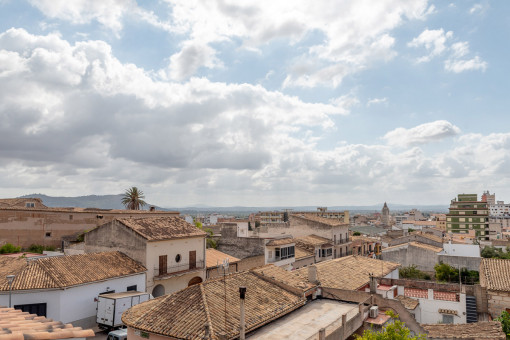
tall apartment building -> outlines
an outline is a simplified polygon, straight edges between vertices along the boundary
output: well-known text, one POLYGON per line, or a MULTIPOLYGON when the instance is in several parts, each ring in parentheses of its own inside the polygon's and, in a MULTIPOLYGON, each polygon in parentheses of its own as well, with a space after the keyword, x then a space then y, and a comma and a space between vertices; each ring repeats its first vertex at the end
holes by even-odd
POLYGON ((446 216, 446 228, 448 232, 460 234, 465 234, 469 233, 469 230, 475 230, 476 237, 480 240, 489 240, 489 214, 488 203, 485 201, 478 201, 478 197, 477 194, 459 194, 457 199, 453 199, 450 205, 449 212, 446 216))

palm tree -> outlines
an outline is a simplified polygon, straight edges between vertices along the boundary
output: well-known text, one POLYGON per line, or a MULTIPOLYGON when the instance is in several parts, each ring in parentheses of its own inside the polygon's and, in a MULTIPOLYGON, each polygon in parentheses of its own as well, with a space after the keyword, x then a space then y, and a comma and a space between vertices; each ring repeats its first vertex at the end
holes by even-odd
POLYGON ((127 189, 124 194, 121 202, 125 205, 126 209, 133 210, 141 210, 139 209, 146 205, 146 203, 143 199, 145 198, 143 192, 136 187, 132 187, 128 189, 127 189))

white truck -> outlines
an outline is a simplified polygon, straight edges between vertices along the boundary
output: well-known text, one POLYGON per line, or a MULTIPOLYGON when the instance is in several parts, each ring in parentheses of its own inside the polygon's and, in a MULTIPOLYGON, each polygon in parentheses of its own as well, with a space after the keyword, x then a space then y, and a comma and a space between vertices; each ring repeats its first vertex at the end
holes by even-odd
POLYGON ((99 327, 103 329, 114 329, 123 325, 121 318, 122 314, 129 308, 142 302, 148 301, 151 297, 149 293, 133 291, 126 292, 112 293, 99 295, 97 305, 97 312, 96 321, 99 327))

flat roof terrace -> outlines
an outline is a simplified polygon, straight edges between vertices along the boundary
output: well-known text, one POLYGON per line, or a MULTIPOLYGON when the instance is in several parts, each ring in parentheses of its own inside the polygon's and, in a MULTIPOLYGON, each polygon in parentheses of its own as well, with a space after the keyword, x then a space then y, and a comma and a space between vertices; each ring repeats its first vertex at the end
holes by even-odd
POLYGON ((321 328, 326 328, 326 336, 342 326, 342 315, 347 313, 347 321, 356 316, 359 311, 358 305, 332 300, 323 299, 313 301, 285 316, 247 335, 248 339, 265 339, 269 340, 280 339, 314 339, 314 335, 318 340, 318 333, 321 328))

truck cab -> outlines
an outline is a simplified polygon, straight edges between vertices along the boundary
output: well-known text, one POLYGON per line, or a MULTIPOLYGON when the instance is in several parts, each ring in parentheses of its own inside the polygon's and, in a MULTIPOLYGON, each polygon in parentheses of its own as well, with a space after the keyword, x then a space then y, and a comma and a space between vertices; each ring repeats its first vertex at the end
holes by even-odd
POLYGON ((107 340, 127 340, 127 329, 123 328, 125 329, 119 329, 108 333, 107 340))

